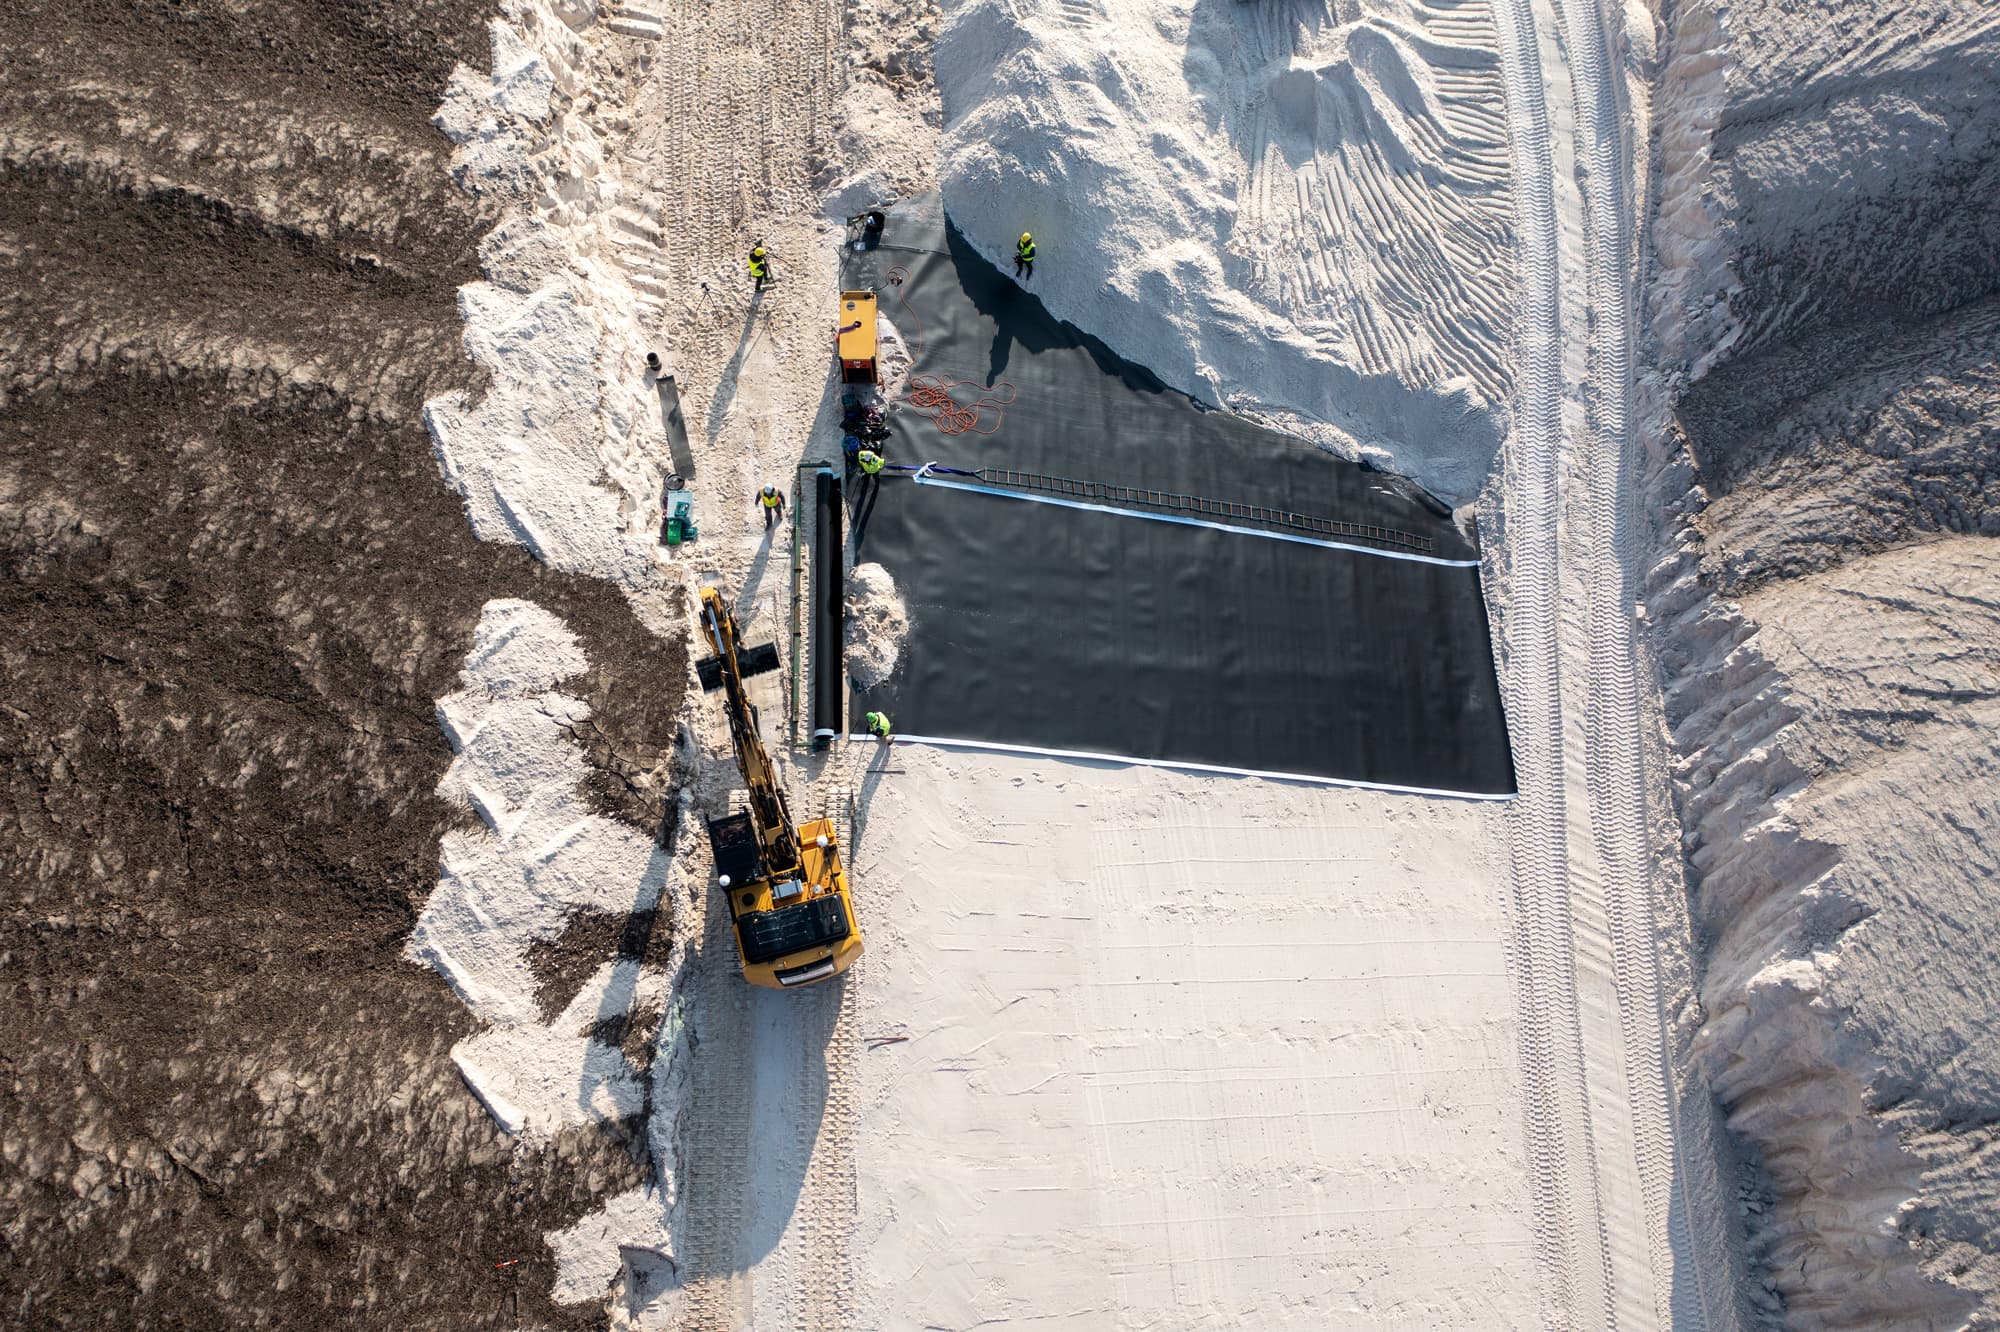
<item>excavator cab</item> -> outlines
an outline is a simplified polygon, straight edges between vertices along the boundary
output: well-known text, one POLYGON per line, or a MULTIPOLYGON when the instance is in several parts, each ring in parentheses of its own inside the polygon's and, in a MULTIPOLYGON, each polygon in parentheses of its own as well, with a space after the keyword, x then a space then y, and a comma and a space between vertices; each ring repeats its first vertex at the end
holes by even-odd
POLYGON ((744 689, 744 677, 776 669, 779 661, 774 644, 740 650, 734 620, 716 588, 701 591, 703 628, 716 655, 697 663, 697 674, 705 691, 724 690, 734 750, 746 784, 746 807, 707 822, 720 892, 725 893, 733 921, 743 974, 751 984, 772 988, 788 988, 820 981, 847 969, 863 950, 833 821, 827 818, 796 826, 757 730, 757 714, 744 689))
MULTIPOLYGON (((732 876, 727 885, 743 973, 753 985, 788 988, 828 978, 846 969, 863 951, 830 820, 818 820, 799 827, 804 854, 796 871, 780 875, 761 865, 741 880, 732 876)), ((711 842, 719 847, 740 836, 741 825, 731 829, 728 818, 710 823, 711 842)), ((750 820, 746 812, 731 818, 750 820)))

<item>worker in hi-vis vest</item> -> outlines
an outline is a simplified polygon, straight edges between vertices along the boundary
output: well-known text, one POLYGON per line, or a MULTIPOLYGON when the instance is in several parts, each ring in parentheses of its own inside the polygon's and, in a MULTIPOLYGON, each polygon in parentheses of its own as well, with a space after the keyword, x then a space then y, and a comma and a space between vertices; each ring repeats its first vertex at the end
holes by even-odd
POLYGON ((761 292, 767 284, 773 281, 768 251, 760 241, 753 246, 748 259, 749 272, 755 281, 755 292, 761 292))
POLYGON ((1016 276, 1032 279, 1033 267, 1036 256, 1036 247, 1031 234, 1023 231, 1017 243, 1016 262, 1016 276))
POLYGON ((891 732, 890 718, 884 713, 871 711, 866 714, 865 719, 868 733, 880 741, 886 742, 890 738, 891 732))
POLYGON ((764 513, 766 531, 782 519, 785 501, 783 492, 773 485, 767 484, 761 488, 758 499, 764 513))

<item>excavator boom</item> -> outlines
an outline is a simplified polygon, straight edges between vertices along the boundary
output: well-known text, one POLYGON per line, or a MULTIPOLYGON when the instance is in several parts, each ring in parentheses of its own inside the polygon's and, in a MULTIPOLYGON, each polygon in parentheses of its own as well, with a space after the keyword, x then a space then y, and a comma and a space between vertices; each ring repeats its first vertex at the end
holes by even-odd
MULTIPOLYGON (((733 746, 749 793, 750 808, 768 869, 774 876, 797 871, 801 858, 797 835, 785 797, 768 754, 758 733, 756 710, 747 697, 740 644, 733 617, 713 588, 703 590, 704 626, 720 667, 720 682, 724 690, 733 746)), ((777 664, 773 652, 770 665, 777 664)))

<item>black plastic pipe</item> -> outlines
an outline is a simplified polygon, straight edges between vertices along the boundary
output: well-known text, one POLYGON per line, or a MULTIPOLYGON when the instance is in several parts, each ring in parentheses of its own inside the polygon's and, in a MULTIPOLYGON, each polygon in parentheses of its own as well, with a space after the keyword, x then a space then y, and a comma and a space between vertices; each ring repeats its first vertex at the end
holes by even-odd
POLYGON ((818 472, 812 579, 814 612, 812 621, 814 674, 812 746, 819 750, 846 731, 844 688, 844 550, 842 488, 840 478, 829 469, 818 472))

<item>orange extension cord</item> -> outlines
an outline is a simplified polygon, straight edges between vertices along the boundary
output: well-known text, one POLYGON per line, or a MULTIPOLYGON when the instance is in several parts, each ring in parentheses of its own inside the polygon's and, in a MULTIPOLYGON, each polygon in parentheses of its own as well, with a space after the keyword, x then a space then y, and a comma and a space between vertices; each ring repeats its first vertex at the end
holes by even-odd
MULTIPOLYGON (((912 374, 903 400, 916 413, 932 421, 943 435, 952 436, 968 433, 989 436, 997 432, 1004 414, 1003 409, 1015 400, 1017 389, 1010 381, 998 380, 988 386, 942 374, 912 374), (961 399, 960 392, 971 390, 961 399)), ((922 320, 903 298, 902 289, 909 277, 906 267, 896 264, 885 274, 913 331, 909 339, 913 367, 922 357, 922 320)))

